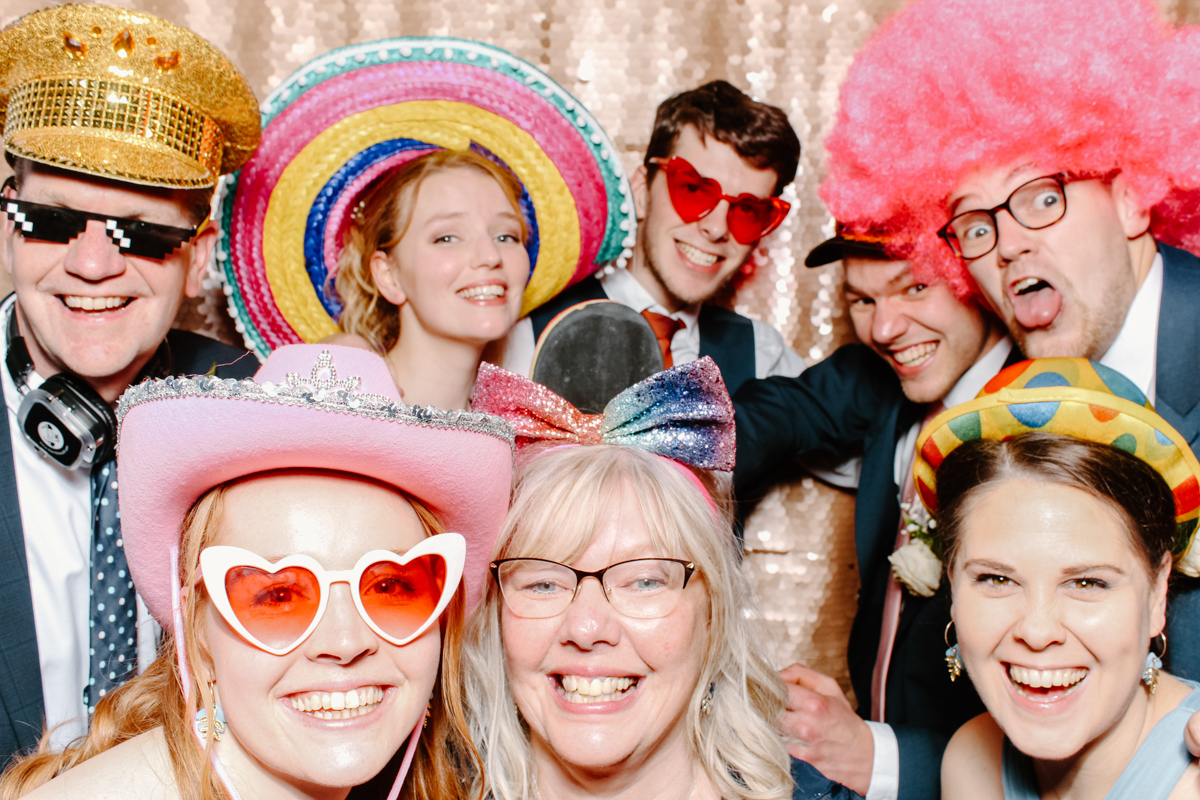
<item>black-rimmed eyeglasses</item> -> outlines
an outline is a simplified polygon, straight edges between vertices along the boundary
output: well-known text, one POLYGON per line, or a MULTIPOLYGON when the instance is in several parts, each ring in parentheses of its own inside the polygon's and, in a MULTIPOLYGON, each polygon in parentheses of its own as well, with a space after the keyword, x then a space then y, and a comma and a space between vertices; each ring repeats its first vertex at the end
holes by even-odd
POLYGON ((943 238, 954 252, 965 260, 974 260, 991 252, 998 244, 998 228, 996 214, 1005 209, 1017 223, 1028 229, 1037 230, 1051 226, 1061 220, 1066 212, 1065 183, 1071 179, 1061 173, 1034 179, 1016 188, 1003 203, 990 209, 971 210, 957 215, 937 232, 943 238))
POLYGON ((580 583, 586 578, 594 578, 600 583, 609 602, 617 612, 627 617, 649 619, 665 617, 674 610, 684 589, 696 568, 694 563, 678 559, 652 558, 631 560, 617 563, 595 572, 585 572, 557 562, 533 558, 498 559, 489 566, 510 611, 518 617, 537 619, 554 617, 564 612, 577 595, 580 583))

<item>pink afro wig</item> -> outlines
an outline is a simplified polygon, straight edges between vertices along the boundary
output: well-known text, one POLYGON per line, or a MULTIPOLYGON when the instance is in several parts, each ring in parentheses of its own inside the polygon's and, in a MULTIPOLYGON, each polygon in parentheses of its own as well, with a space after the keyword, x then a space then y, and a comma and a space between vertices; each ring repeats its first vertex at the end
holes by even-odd
POLYGON ((886 230, 896 243, 893 255, 910 259, 919 278, 949 283, 960 297, 974 288, 963 264, 935 234, 948 219, 946 198, 971 168, 1032 164, 1046 171, 1101 177, 1121 170, 1145 208, 1151 209, 1154 237, 1190 249, 1200 248, 1200 34, 1193 28, 1175 32, 1159 21, 1153 0, 919 0, 883 25, 857 55, 841 90, 839 118, 826 144, 830 170, 820 192, 834 217, 854 231, 886 230))

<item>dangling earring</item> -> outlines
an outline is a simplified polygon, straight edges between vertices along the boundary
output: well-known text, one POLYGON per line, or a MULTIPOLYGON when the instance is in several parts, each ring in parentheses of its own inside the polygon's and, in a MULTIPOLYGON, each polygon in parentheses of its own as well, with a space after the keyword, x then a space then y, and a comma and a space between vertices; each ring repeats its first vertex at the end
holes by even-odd
POLYGON ((209 737, 210 717, 213 721, 211 738, 213 742, 219 742, 226 727, 226 721, 222 709, 216 696, 214 682, 209 682, 210 695, 212 699, 211 718, 209 708, 200 708, 195 715, 194 724, 196 732, 207 741, 209 737))
POLYGON ((706 694, 701 700, 700 709, 702 715, 709 716, 712 712, 716 684, 714 682, 709 684, 706 694))
POLYGON ((945 652, 945 663, 948 670, 951 682, 955 682, 958 677, 962 674, 964 667, 959 646, 957 642, 951 646, 948 640, 949 632, 955 621, 951 620, 946 627, 944 634, 944 640, 948 646, 945 652))
POLYGON ((1165 655, 1166 647, 1166 640, 1165 633, 1160 633, 1156 638, 1162 638, 1162 645, 1158 654, 1155 654, 1154 639, 1151 640, 1151 646, 1146 658, 1144 671, 1141 678, 1142 682, 1147 686, 1151 694, 1154 694, 1157 686, 1159 671, 1162 667, 1161 655, 1165 655))
POLYGON ((431 704, 427 704, 427 706, 424 717, 424 720, 422 724, 422 728, 424 729, 428 728, 432 715, 432 711, 431 704))

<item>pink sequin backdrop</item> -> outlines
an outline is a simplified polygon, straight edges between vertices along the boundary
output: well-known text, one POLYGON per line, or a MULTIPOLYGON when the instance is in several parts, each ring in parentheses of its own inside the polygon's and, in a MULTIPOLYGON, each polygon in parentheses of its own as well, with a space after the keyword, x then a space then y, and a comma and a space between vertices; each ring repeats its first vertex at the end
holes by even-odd
MULTIPOLYGON (((148 11, 195 30, 228 53, 243 70, 261 98, 304 61, 338 46, 399 35, 447 35, 489 42, 537 64, 583 101, 607 130, 631 171, 641 161, 657 104, 669 94, 720 77, 787 111, 805 146, 798 179, 784 192, 795 210, 757 256, 755 273, 730 300, 737 311, 771 322, 802 355, 815 362, 852 337, 839 299, 840 265, 807 271, 802 264, 805 252, 832 232, 833 224, 817 196, 824 154, 820 143, 835 117, 838 87, 856 50, 881 20, 903 4, 895 0, 295 0, 123 0, 126 5, 148 11)), ((746 527, 747 567, 756 583, 778 665, 799 661, 832 675, 846 687, 845 650, 858 586, 852 528, 854 497, 797 474, 764 500, 746 527)), ((234 340, 219 290, 215 286, 203 300, 189 304, 181 315, 183 324, 234 340)), ((1200 0, 1157 0, 1165 18, 1180 22, 1200 23, 1200 0)), ((42 0, 0 0, 0 25, 47 4, 42 0)), ((0 290, 8 291, 8 274, 0 271, 0 290)))

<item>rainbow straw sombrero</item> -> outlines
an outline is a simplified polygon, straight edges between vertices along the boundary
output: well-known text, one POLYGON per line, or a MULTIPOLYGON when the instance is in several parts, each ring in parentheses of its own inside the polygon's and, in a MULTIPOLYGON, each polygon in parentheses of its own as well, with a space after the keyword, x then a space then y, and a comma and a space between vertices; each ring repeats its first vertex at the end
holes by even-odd
POLYGON ((1200 522, 1200 464, 1184 438, 1156 413, 1141 391, 1124 375, 1101 364, 1081 358, 1046 358, 1013 364, 996 375, 973 400, 942 412, 919 434, 913 480, 924 505, 933 513, 937 508, 937 471, 946 457, 961 444, 981 438, 997 440, 1032 431, 1056 433, 1117 447, 1144 461, 1162 476, 1176 499, 1176 540, 1173 549, 1177 570, 1194 577, 1200 574, 1200 554, 1189 552, 1200 522))
POLYGON ((342 305, 330 287, 344 232, 359 196, 386 171, 434 149, 473 149, 510 169, 524 187, 522 204, 529 226, 530 279, 524 294, 522 313, 527 313, 608 261, 628 259, 637 232, 630 187, 613 145, 594 118, 571 95, 536 67, 498 48, 464 39, 414 37, 383 40, 338 49, 310 62, 288 77, 263 103, 263 139, 255 157, 224 185, 219 206, 221 238, 216 255, 235 320, 249 347, 263 357, 280 345, 317 341, 335 332, 342 305))

